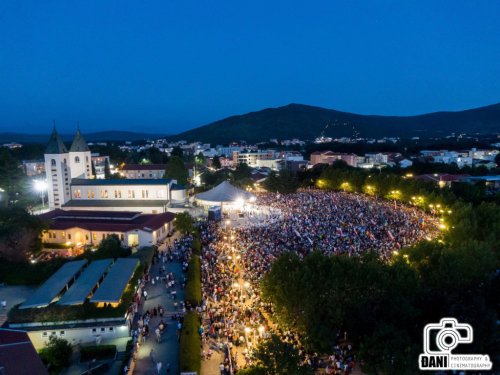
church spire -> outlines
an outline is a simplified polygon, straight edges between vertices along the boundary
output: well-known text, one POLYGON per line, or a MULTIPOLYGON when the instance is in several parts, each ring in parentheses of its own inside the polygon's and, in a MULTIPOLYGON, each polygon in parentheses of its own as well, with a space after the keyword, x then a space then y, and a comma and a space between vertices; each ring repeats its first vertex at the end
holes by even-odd
POLYGON ((65 146, 56 130, 55 125, 55 120, 53 120, 54 127, 51 135, 49 141, 45 154, 59 154, 68 153, 66 146, 65 146))
POLYGON ((72 152, 83 152, 90 151, 90 150, 79 128, 79 122, 77 122, 77 131, 74 139, 70 149, 69 151, 72 152))

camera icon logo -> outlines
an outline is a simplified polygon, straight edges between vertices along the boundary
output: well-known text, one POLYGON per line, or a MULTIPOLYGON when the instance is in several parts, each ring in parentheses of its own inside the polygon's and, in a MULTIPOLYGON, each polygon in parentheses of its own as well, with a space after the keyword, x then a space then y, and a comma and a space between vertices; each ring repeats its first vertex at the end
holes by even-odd
POLYGON ((491 370, 492 364, 488 355, 465 355, 459 354, 455 355, 451 352, 460 344, 469 344, 473 342, 473 330, 471 325, 464 323, 460 323, 454 318, 444 318, 437 324, 429 324, 424 327, 424 353, 419 356, 419 366, 421 370, 463 370, 472 369, 476 370, 480 369, 487 370, 491 370))
POLYGON ((424 351, 428 354, 438 354, 449 353, 461 343, 473 343, 473 329, 469 324, 463 323, 458 323, 456 319, 452 318, 446 318, 441 320, 439 324, 427 324, 424 330, 424 351), (438 350, 431 349, 432 338, 435 337, 435 343, 438 350))

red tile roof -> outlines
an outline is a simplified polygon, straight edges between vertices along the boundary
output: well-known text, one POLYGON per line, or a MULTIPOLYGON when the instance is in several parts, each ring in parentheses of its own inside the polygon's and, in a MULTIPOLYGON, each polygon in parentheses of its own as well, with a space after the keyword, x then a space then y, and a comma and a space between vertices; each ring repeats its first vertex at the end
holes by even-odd
POLYGON ((49 225, 49 229, 56 230, 67 230, 73 228, 80 228, 90 231, 121 232, 126 232, 136 230, 152 231, 156 230, 165 224, 173 221, 175 217, 174 213, 168 212, 157 214, 144 214, 137 217, 137 213, 123 212, 123 213, 111 211, 73 211, 55 210, 39 216, 42 218, 51 220, 51 224, 49 225), (81 212, 86 214, 86 217, 77 217, 73 216, 73 212, 81 212), (134 217, 126 217, 126 215, 134 214, 134 217), (101 218, 102 216, 111 218, 101 218))
POLYGON ((122 171, 131 171, 140 170, 142 171, 146 170, 150 171, 157 170, 165 170, 165 164, 141 164, 143 165, 137 164, 127 164, 122 167, 122 171))
POLYGON ((21 331, 8 329, 0 329, 0 373, 7 375, 26 375, 30 374, 45 375, 49 374, 33 345, 28 335, 25 331, 21 331))

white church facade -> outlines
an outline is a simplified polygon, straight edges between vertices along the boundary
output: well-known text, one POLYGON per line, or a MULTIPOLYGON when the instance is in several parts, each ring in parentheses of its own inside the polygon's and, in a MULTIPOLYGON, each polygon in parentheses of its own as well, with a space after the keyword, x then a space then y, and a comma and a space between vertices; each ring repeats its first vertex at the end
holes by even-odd
POLYGON ((184 202, 186 197, 185 188, 176 184, 176 179, 94 179, 92 175, 92 158, 90 150, 79 128, 69 150, 64 145, 54 126, 45 155, 45 159, 48 193, 49 213, 41 216, 51 221, 49 231, 44 236, 44 242, 55 243, 94 244, 111 234, 117 234, 124 245, 137 244, 141 246, 154 244, 171 232, 174 214, 168 210, 172 203, 184 202))

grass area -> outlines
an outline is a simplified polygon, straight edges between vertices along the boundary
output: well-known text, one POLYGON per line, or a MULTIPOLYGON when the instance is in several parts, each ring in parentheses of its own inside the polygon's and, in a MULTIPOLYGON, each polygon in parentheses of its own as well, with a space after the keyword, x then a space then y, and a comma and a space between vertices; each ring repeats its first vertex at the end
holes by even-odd
POLYGON ((96 345, 92 346, 82 347, 80 350, 80 354, 81 356, 80 361, 83 362, 91 361, 94 359, 98 360, 107 359, 114 359, 116 352, 116 345, 96 345))
POLYGON ((201 286, 201 268, 200 261, 197 256, 193 255, 189 263, 187 275, 186 300, 193 306, 198 306, 201 302, 202 297, 201 286))
POLYGON ((191 247, 193 251, 193 254, 200 255, 201 255, 201 244, 199 240, 195 239, 191 242, 191 247))
POLYGON ((200 320, 198 316, 193 310, 185 314, 180 342, 180 372, 195 372, 200 375, 201 367, 201 340, 199 332, 200 324, 200 320))

